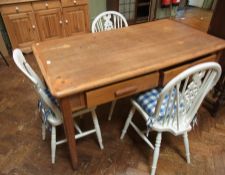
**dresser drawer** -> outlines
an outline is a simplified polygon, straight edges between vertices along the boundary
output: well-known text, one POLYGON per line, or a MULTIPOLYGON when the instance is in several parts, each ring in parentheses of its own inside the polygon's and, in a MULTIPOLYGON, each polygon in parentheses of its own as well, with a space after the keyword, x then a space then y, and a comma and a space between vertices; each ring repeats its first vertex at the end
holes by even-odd
POLYGON ((151 74, 136 78, 118 83, 104 87, 94 90, 90 91, 86 93, 87 105, 89 107, 94 107, 100 104, 104 104, 104 103, 108 102, 121 98, 135 94, 149 89, 154 87, 158 86, 159 77, 159 73, 157 72, 151 74))
POLYGON ((60 8, 60 1, 58 0, 51 0, 53 1, 38 2, 34 2, 32 3, 34 11, 35 10, 40 10, 49 9, 60 8))
POLYGON ((79 5, 88 4, 88 0, 61 0, 62 5, 63 7, 67 7, 79 5))
POLYGON ((19 13, 28 12, 32 12, 32 7, 30 3, 21 3, 21 4, 5 5, 1 7, 1 13, 4 14, 12 14, 19 13))
POLYGON ((217 61, 216 58, 217 60, 217 55, 215 54, 208 56, 204 58, 198 59, 200 60, 193 61, 193 62, 182 65, 175 68, 169 69, 161 72, 161 81, 162 83, 160 84, 164 85, 169 82, 169 81, 180 73, 188 68, 193 66, 204 62, 217 61))

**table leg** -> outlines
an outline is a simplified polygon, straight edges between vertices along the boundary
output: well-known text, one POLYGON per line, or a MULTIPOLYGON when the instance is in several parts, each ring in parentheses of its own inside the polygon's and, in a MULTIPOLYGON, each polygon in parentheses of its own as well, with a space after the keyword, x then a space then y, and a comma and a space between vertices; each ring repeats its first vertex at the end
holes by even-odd
POLYGON ((61 110, 63 114, 64 126, 65 133, 67 140, 67 142, 69 149, 70 156, 73 169, 76 170, 78 166, 78 162, 77 153, 76 144, 74 134, 75 136, 75 132, 73 124, 72 113, 71 106, 68 98, 65 98, 60 100, 60 104, 61 110))

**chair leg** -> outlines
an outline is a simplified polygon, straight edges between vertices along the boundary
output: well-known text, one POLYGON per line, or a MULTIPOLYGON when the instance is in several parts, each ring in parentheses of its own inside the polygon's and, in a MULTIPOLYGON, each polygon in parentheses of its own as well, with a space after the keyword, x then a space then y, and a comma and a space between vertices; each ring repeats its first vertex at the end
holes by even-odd
POLYGON ((104 149, 104 147, 102 143, 102 139, 101 132, 98 121, 96 112, 94 111, 96 110, 93 110, 91 111, 92 115, 93 121, 96 131, 96 133, 101 150, 102 149, 104 149))
POLYGON ((42 123, 42 140, 45 140, 46 138, 46 130, 45 125, 46 124, 42 123))
POLYGON ((9 66, 9 65, 2 53, 0 51, 0 54, 4 61, 7 66, 9 66))
POLYGON ((142 131, 134 124, 132 120, 131 119, 130 124, 141 138, 154 150, 154 146, 152 144, 149 140, 147 136, 142 132, 144 131, 142 131))
POLYGON ((156 140, 154 152, 153 159, 152 167, 151 171, 151 175, 155 175, 157 164, 159 156, 161 141, 162 137, 162 133, 160 131, 157 135, 156 140))
POLYGON ((120 139, 122 140, 124 137, 126 133, 132 119, 136 110, 137 109, 133 106, 131 109, 125 124, 124 129, 123 127, 122 133, 120 139))
POLYGON ((54 126, 52 126, 51 137, 51 152, 52 164, 56 163, 55 162, 55 158, 56 146, 56 127, 54 126))
POLYGON ((77 131, 78 131, 81 135, 82 131, 78 125, 75 121, 74 119, 74 126, 77 131))
POLYGON ((186 131, 183 135, 184 142, 186 153, 187 164, 188 163, 190 163, 190 157, 189 144, 188 135, 186 131))
POLYGON ((114 109, 115 107, 116 101, 117 100, 113 101, 111 105, 109 114, 108 118, 109 122, 111 120, 114 109))

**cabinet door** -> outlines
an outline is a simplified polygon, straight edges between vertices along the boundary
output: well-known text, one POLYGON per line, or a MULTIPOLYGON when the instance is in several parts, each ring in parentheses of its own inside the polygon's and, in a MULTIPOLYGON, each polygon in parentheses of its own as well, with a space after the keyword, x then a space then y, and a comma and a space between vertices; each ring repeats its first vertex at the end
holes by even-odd
POLYGON ((62 37, 63 35, 63 23, 60 9, 50 9, 48 10, 43 10, 35 12, 36 19, 39 31, 39 34, 42 41, 45 40, 53 39, 62 37))
POLYGON ((81 5, 83 6, 72 7, 64 8, 63 11, 65 25, 65 29, 67 36, 70 36, 79 33, 85 32, 89 32, 89 25, 88 12, 87 5, 81 5))
POLYGON ((9 37, 13 48, 20 48, 25 52, 30 52, 31 50, 31 45, 35 42, 39 40, 38 32, 35 24, 35 19, 33 13, 18 13, 20 14, 15 14, 3 15, 4 22, 6 26, 9 37))

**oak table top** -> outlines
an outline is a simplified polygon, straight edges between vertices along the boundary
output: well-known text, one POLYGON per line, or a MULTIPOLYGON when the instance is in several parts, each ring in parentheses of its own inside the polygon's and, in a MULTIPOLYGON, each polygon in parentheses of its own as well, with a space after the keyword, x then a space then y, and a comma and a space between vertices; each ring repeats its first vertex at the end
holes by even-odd
POLYGON ((166 67, 181 63, 225 48, 225 41, 212 36, 177 22, 165 19, 153 22, 130 26, 131 27, 106 32, 85 34, 77 36, 43 42, 33 45, 34 54, 39 64, 41 71, 52 94, 58 98, 81 92, 130 78, 162 69, 166 67))

